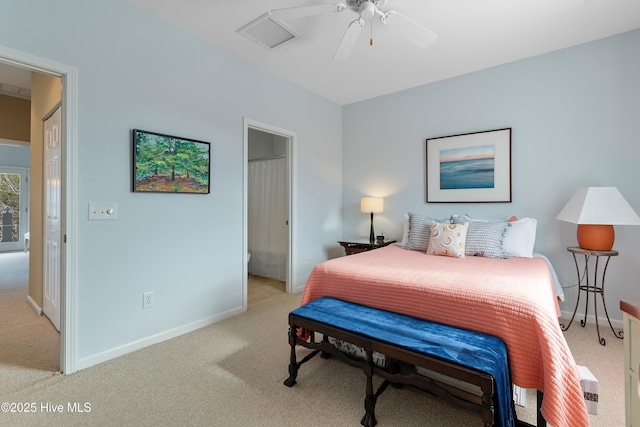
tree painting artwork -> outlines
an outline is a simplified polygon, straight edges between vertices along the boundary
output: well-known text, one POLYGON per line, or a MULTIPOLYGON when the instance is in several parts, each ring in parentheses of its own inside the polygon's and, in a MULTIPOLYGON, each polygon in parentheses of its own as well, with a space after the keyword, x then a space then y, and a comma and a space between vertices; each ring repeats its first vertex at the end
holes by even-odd
POLYGON ((468 147, 443 150, 440 153, 440 189, 461 189, 494 188, 495 184, 494 178, 495 174, 495 145, 485 145, 487 146, 468 147))
POLYGON ((210 190, 210 143, 134 129, 133 134, 133 192, 159 192, 208 194, 210 190))

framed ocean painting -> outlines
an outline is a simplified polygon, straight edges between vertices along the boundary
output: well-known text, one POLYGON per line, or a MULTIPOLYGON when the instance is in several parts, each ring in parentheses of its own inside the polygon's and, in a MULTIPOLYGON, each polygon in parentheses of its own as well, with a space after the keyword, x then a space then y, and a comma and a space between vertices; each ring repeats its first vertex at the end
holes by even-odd
POLYGON ((132 188, 134 192, 189 193, 209 194, 210 190, 210 143, 191 139, 136 129, 132 131, 133 145, 133 159, 132 188))
POLYGON ((511 182, 511 128, 493 130, 426 139, 426 203, 496 203, 512 201, 511 182))

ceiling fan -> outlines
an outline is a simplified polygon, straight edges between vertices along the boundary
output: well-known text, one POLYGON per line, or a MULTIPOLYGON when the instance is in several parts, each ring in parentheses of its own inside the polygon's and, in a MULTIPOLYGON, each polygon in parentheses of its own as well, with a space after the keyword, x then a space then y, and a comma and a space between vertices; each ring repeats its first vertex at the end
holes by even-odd
POLYGON ((334 60, 344 60, 348 58, 355 44, 360 33, 365 25, 365 20, 370 20, 377 15, 382 23, 423 49, 433 42, 438 36, 433 32, 404 15, 392 10, 383 10, 390 0, 346 0, 346 5, 343 3, 323 4, 272 10, 267 13, 273 17, 282 20, 339 12, 349 10, 359 14, 358 18, 349 24, 333 57, 334 60))

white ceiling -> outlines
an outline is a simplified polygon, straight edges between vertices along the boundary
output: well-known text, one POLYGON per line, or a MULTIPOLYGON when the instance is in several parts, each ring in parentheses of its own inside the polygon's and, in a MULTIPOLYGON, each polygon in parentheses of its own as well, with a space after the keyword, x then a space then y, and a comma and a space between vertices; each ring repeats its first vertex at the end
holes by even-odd
MULTIPOLYGON (((286 24, 302 37, 298 40, 271 51, 258 46, 235 31, 270 10, 327 3, 332 0, 129 0, 134 3, 261 67, 281 76, 339 104, 343 105, 456 76, 640 28, 640 0, 390 0, 384 10, 394 10, 408 16, 438 34, 438 39, 424 50, 384 27, 376 17, 373 22, 373 46, 369 45, 371 26, 367 23, 348 61, 333 61, 332 57, 347 27, 358 16, 350 10, 326 15, 286 20, 286 24)), ((20 97, 30 97, 30 71, 0 63, 0 93, 11 95, 17 88, 22 89, 20 97)))
POLYGON ((31 95, 31 71, 0 62, 0 94, 4 95, 13 96, 26 99, 29 99, 31 95))
POLYGON ((270 10, 334 2, 318 0, 129 0, 134 3, 261 67, 281 76, 339 104, 344 105, 409 88, 464 74, 640 28, 640 0, 391 0, 383 10, 392 9, 411 18, 439 35, 438 40, 423 50, 382 25, 374 16, 373 25, 373 46, 369 45, 371 26, 367 23, 349 59, 341 62, 332 61, 332 57, 349 23, 358 17, 349 9, 339 13, 286 20, 286 24, 302 37, 270 52, 242 36, 235 31, 270 10))

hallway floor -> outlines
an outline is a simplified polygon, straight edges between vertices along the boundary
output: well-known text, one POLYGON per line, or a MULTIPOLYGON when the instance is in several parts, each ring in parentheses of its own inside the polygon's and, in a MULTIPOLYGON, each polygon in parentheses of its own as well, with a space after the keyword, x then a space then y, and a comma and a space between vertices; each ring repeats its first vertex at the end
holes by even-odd
POLYGON ((250 274, 248 276, 248 304, 249 306, 258 302, 268 299, 286 292, 286 283, 278 280, 250 274))

